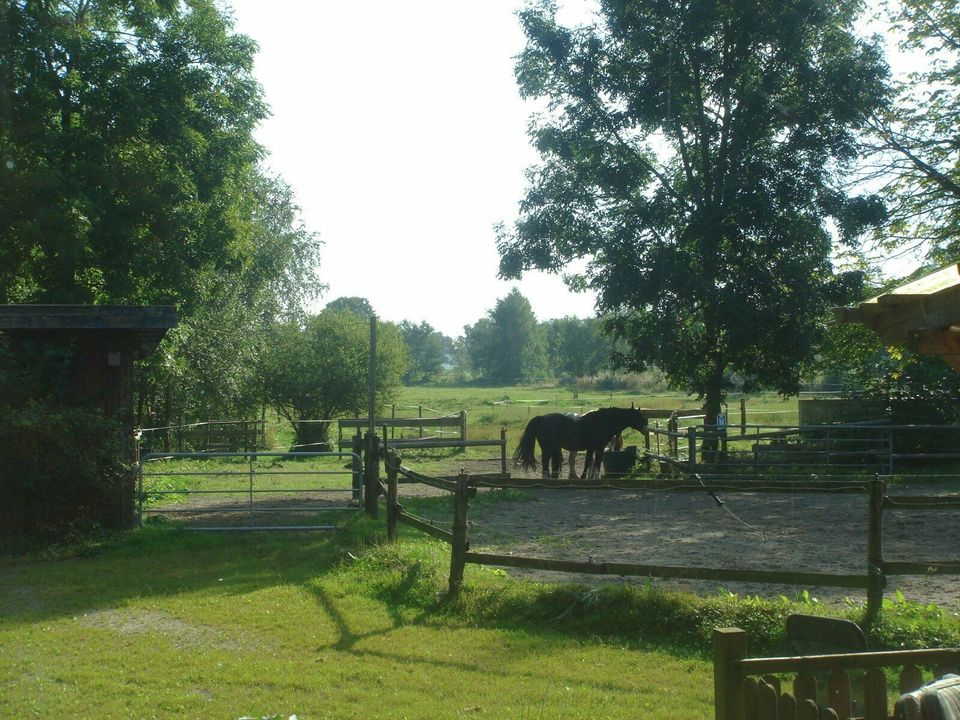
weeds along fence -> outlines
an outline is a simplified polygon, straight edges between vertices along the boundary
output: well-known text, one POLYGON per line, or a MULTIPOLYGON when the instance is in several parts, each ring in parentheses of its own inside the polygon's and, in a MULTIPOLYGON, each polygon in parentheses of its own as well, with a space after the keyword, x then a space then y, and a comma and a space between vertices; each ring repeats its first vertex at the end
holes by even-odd
POLYGON ((875 613, 881 607, 887 576, 922 574, 960 574, 960 559, 885 559, 883 547, 884 512, 928 510, 935 511, 960 509, 960 495, 887 497, 885 480, 879 477, 872 480, 747 480, 719 476, 707 477, 698 475, 671 480, 619 481, 587 484, 571 481, 461 475, 451 478, 430 478, 403 466, 395 453, 387 452, 387 484, 382 493, 386 496, 388 538, 395 538, 398 523, 406 524, 452 545, 448 593, 453 597, 460 592, 466 563, 587 574, 761 583, 814 587, 825 586, 865 590, 868 612, 875 613), (468 516, 470 499, 476 496, 478 488, 523 489, 638 490, 646 492, 684 492, 707 493, 720 503, 717 493, 793 493, 858 494, 864 496, 867 506, 867 550, 862 573, 846 574, 806 571, 675 566, 547 558, 477 552, 471 549, 468 534, 468 516), (398 482, 400 475, 410 482, 419 482, 445 490, 453 496, 452 519, 448 529, 406 512, 398 496, 398 482))
POLYGON ((777 468, 791 467, 794 471, 816 474, 870 473, 891 474, 919 463, 931 465, 960 462, 960 425, 889 425, 881 422, 793 426, 771 425, 711 426, 699 424, 681 428, 677 418, 670 418, 663 428, 657 421, 652 424, 646 439, 646 457, 660 463, 661 471, 679 470, 689 474, 701 471, 706 467, 716 472, 723 468, 730 472, 762 474, 777 468))

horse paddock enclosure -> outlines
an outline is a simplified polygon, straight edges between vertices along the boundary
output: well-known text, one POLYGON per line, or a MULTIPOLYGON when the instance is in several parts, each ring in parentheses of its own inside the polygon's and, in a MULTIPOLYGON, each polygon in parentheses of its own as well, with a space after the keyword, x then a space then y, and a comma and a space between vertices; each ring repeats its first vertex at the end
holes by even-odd
MULTIPOLYGON (((502 565, 511 576, 547 582, 627 582, 708 594, 724 591, 744 595, 796 598, 801 593, 824 603, 863 602, 866 596, 870 513, 869 479, 855 492, 815 492, 798 484, 797 489, 774 492, 716 491, 718 502, 709 491, 598 487, 525 487, 518 501, 474 504, 466 516, 467 564, 472 557, 505 556, 565 562, 573 568, 578 564, 610 565, 698 568, 793 575, 792 582, 781 582, 674 577, 659 578, 595 572, 563 572, 522 562, 502 565), (851 587, 803 582, 805 576, 827 575, 850 581, 851 587)), ((957 611, 960 585, 960 564, 953 559, 960 544, 960 504, 943 483, 918 482, 887 486, 881 538, 886 577, 885 598, 893 598, 898 589, 906 599, 935 604, 957 611), (936 511, 918 504, 916 498, 929 498, 936 511), (897 498, 912 498, 911 507, 900 506, 897 498)), ((403 483, 399 488, 400 500, 412 493, 442 493, 434 488, 403 483)), ((460 462, 468 477, 481 478, 493 468, 460 462)), ((496 561, 485 557, 484 564, 496 565, 496 561)))

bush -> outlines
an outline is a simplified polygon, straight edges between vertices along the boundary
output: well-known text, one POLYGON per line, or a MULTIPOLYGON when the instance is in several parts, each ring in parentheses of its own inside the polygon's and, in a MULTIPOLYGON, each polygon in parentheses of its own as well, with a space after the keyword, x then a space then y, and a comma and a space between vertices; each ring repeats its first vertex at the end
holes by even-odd
POLYGON ((70 408, 38 403, 30 403, 18 408, 0 405, 0 525, 6 532, 32 535, 53 535, 84 524, 120 527, 132 520, 133 500, 133 483, 130 468, 123 460, 125 443, 119 423, 106 418, 99 411, 83 408, 70 408))

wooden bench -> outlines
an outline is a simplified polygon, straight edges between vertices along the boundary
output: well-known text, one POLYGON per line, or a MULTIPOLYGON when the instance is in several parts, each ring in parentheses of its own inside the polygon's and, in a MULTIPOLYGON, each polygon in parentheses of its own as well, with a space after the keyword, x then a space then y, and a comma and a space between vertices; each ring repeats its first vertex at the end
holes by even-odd
POLYGON ((888 697, 885 668, 899 668, 899 692, 909 693, 918 689, 928 680, 956 672, 960 662, 960 648, 844 653, 787 657, 748 658, 746 633, 738 628, 719 628, 714 631, 715 720, 844 720, 853 717, 853 692, 848 674, 850 670, 864 670, 862 698, 858 705, 865 720, 889 720, 893 706, 888 697), (817 681, 814 674, 819 672, 828 672, 826 706, 817 705, 817 681), (783 680, 782 675, 792 675, 792 679, 783 680))

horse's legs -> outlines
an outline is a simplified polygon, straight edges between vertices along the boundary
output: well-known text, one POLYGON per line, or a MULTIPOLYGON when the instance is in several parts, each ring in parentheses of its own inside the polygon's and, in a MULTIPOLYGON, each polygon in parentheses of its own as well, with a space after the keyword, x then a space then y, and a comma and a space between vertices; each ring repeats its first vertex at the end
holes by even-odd
POLYGON ((562 471, 563 457, 562 452, 562 448, 558 446, 555 451, 554 456, 554 463, 555 461, 554 470, 551 477, 554 479, 559 479, 561 475, 562 471))
POLYGON ((542 479, 548 479, 550 472, 550 464, 552 457, 552 449, 549 454, 548 451, 542 447, 541 448, 542 474, 542 479))
POLYGON ((602 447, 596 451, 594 459, 593 472, 592 479, 599 480, 600 478, 600 473, 602 465, 602 459, 604 452, 604 448, 602 447))
POLYGON ((580 476, 581 480, 587 479, 590 467, 593 460, 593 450, 588 449, 585 454, 584 465, 583 470, 580 476))
POLYGON ((576 462, 577 450, 571 449, 569 452, 569 458, 568 479, 573 480, 577 479, 576 470, 576 462))

